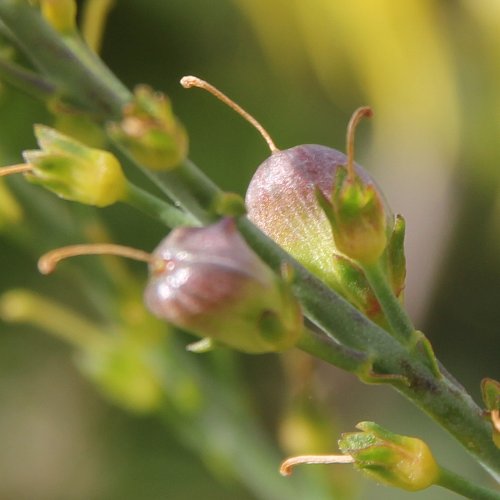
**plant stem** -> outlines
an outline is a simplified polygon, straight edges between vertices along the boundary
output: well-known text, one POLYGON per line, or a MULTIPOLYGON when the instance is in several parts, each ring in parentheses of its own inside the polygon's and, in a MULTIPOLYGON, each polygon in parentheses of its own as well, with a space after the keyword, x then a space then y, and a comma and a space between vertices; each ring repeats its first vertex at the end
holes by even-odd
POLYGON ((377 263, 363 266, 363 270, 368 281, 377 298, 388 321, 394 335, 403 345, 407 344, 411 341, 415 329, 411 320, 392 290, 382 269, 378 261, 377 263))
POLYGON ((436 483, 436 485, 446 488, 466 498, 476 500, 500 500, 500 492, 496 492, 490 489, 472 483, 455 473, 443 467, 440 467, 440 475, 436 483))
POLYGON ((1 19, 8 29, 8 33, 15 37, 14 41, 21 47, 36 67, 40 69, 58 87, 61 97, 66 97, 101 115, 111 118, 120 116, 123 105, 131 99, 131 95, 127 88, 121 84, 99 58, 85 46, 79 37, 62 39, 60 35, 49 26, 42 17, 38 9, 32 7, 27 1, 11 0, 0 0, 0 15, 1 19))
POLYGON ((0 77, 7 82, 17 88, 25 92, 29 95, 39 99, 44 100, 54 95, 56 90, 54 85, 39 75, 3 58, 0 58, 0 77))
POLYGON ((222 192, 211 180, 188 159, 184 160, 182 164, 173 169, 165 171, 152 171, 140 164, 119 145, 115 145, 128 157, 130 161, 146 175, 150 179, 172 200, 193 217, 200 223, 207 224, 214 222, 220 217, 213 209, 215 202, 222 192))
POLYGON ((162 416, 168 424, 183 441, 198 453, 207 466, 213 470, 215 475, 220 474, 221 467, 225 474, 223 478, 227 481, 228 477, 237 478, 258 498, 271 500, 282 499, 297 500, 307 498, 326 500, 332 498, 332 493, 328 485, 311 479, 306 476, 297 475, 291 482, 278 476, 278 467, 282 458, 278 450, 271 446, 248 406, 244 390, 239 383, 239 374, 234 372, 230 366, 224 366, 224 377, 222 377, 222 390, 203 368, 185 349, 177 344, 174 337, 170 337, 158 370, 159 376, 163 379, 167 403, 162 416), (185 394, 192 384, 189 394, 191 398, 186 398, 185 394), (179 392, 179 382, 184 390, 179 392))
POLYGON ((366 354, 344 346, 338 343, 332 339, 322 334, 312 331, 311 329, 305 328, 304 334, 300 339, 296 346, 297 348, 344 370, 354 373, 361 371, 369 362, 369 358, 366 354))
POLYGON ((171 229, 180 226, 195 226, 199 225, 198 221, 189 214, 160 199, 146 191, 141 189, 130 182, 127 182, 127 187, 125 196, 122 201, 145 213, 153 218, 157 219, 171 229))
MULTIPOLYGON (((500 479, 500 450, 495 447, 491 438, 491 424, 483 420, 481 410, 464 390, 444 377, 438 378, 421 359, 411 354, 387 332, 372 322, 317 278, 307 271, 245 218, 238 220, 239 229, 251 247, 274 269, 278 270, 283 262, 288 262, 295 269, 294 293, 301 302, 308 317, 340 345, 366 354, 373 363, 373 377, 364 379, 375 383, 387 381, 442 425, 481 463, 496 477, 500 479)), ((14 0, 0 0, 0 17, 36 64, 60 87, 64 94, 92 111, 98 112, 102 118, 111 120, 119 117, 122 108, 131 98, 131 94, 79 40, 63 41, 43 20, 36 9, 31 8, 28 3, 14 0)), ((168 172, 150 172, 143 166, 137 165, 153 179, 171 198, 200 222, 206 224, 215 220, 214 201, 222 191, 187 159, 181 166, 168 172)), ((406 339, 412 323, 396 309, 394 316, 398 331, 406 339)), ((332 352, 330 362, 339 362, 341 358, 336 359, 332 352)))

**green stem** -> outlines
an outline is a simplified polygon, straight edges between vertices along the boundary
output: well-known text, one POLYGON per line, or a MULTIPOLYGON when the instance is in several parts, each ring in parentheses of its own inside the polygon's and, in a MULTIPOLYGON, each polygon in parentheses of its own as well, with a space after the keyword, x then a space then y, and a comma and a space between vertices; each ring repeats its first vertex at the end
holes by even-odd
POLYGON ((11 0, 0 0, 0 15, 1 19, 8 29, 8 33, 15 37, 15 41, 40 71, 48 76, 53 83, 57 86, 61 96, 65 96, 93 111, 109 118, 120 116, 122 108, 131 98, 131 94, 115 77, 99 58, 86 47, 79 37, 63 38, 48 25, 42 17, 38 9, 32 7, 27 1, 11 0))
POLYGON ((388 321, 394 335, 403 345, 407 344, 411 341, 415 329, 408 315, 395 295, 387 280, 387 278, 382 269, 379 263, 363 266, 363 270, 368 281, 377 298, 384 313, 388 321))
POLYGON ((370 361, 367 355, 359 351, 349 348, 338 343, 332 339, 322 334, 313 331, 305 327, 304 333, 296 345, 297 348, 344 370, 354 373, 360 372, 370 361))
MULTIPOLYGON (((465 391, 445 377, 438 378, 420 358, 411 354, 387 332, 372 322, 341 297, 301 266, 246 219, 242 217, 238 223, 239 229, 251 247, 274 269, 278 270, 283 262, 288 262, 295 270, 294 292, 301 302, 308 317, 340 345, 365 353, 373 362, 373 381, 387 381, 442 425, 447 430, 496 477, 500 479, 500 452, 493 443, 491 437, 491 425, 483 419, 481 410, 465 391)), ((38 12, 26 3, 13 0, 0 0, 0 18, 22 43, 28 55, 73 99, 107 119, 116 119, 131 95, 103 64, 79 43, 71 45, 61 40, 41 18, 38 12)), ((154 173, 139 165, 171 198, 204 225, 218 218, 213 204, 222 191, 188 160, 178 168, 170 172, 154 173)), ((409 332, 409 322, 403 317, 399 317, 398 331, 409 332)), ((336 362, 333 353, 330 362, 336 362)))
POLYGON ((50 82, 39 75, 3 58, 0 58, 0 78, 8 83, 34 97, 44 101, 49 98, 55 95, 55 86, 50 82))
POLYGON ((216 201, 222 192, 211 180, 188 159, 185 159, 183 163, 176 168, 164 171, 153 171, 137 162, 121 145, 115 142, 114 144, 127 156, 129 160, 147 176, 158 188, 166 194, 169 199, 173 200, 186 212, 191 214, 199 223, 206 224, 212 223, 220 217, 214 209, 216 206, 216 201))
POLYGON ((238 479, 258 498, 297 500, 305 498, 324 500, 332 498, 332 491, 328 485, 298 474, 291 478, 280 478, 277 472, 279 464, 282 458, 279 451, 271 446, 249 407, 244 390, 239 382, 239 374, 234 372, 230 366, 224 366, 224 375, 221 379, 222 387, 217 387, 214 377, 207 377, 207 371, 172 338, 166 347, 158 373, 163 380, 167 402, 163 416, 166 421, 184 441, 196 451, 216 475, 225 472, 224 479, 228 480, 227 473, 238 479), (190 390, 190 397, 186 398, 186 390, 190 390), (179 392, 179 381, 184 390, 179 392))
POLYGON ((128 181, 125 195, 122 201, 128 204, 163 223, 170 228, 174 228, 178 226, 195 226, 199 225, 198 221, 189 214, 182 211, 146 191, 143 190, 128 181))
POLYGON ((440 475, 435 484, 450 490, 466 498, 476 500, 500 500, 500 492, 496 492, 490 489, 472 483, 455 473, 443 467, 440 467, 440 475))

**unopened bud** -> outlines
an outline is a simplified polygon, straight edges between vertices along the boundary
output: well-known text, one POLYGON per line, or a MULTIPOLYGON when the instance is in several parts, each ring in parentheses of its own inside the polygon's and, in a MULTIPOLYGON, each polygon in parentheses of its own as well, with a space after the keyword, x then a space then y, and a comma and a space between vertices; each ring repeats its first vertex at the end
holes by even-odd
POLYGON ((202 228, 180 228, 171 232, 152 254, 151 277, 145 292, 145 304, 154 314, 177 326, 245 352, 254 353, 281 351, 294 346, 302 332, 302 318, 299 306, 286 283, 273 273, 248 246, 238 232, 233 219, 224 219, 214 225, 202 228))
POLYGON ((421 439, 394 434, 372 422, 362 422, 355 426, 363 432, 344 433, 339 441, 339 447, 343 453, 352 456, 354 460, 354 466, 376 481, 384 484, 401 488, 410 491, 416 491, 424 489, 436 483, 439 478, 440 469, 429 448, 421 439))
POLYGON ((141 85, 135 89, 133 101, 125 106, 123 110, 123 117, 121 122, 111 123, 108 127, 108 133, 131 157, 144 166, 152 170, 169 170, 182 163, 187 154, 188 142, 186 131, 173 113, 169 99, 162 93, 153 91, 149 86, 141 85))
POLYGON ((85 204, 100 207, 108 206, 122 199, 126 190, 126 180, 120 164, 113 154, 103 150, 91 148, 49 127, 38 125, 34 129, 41 150, 26 151, 22 154, 25 160, 31 167, 31 173, 26 175, 27 179, 31 182, 42 186, 64 199, 75 201, 85 204))

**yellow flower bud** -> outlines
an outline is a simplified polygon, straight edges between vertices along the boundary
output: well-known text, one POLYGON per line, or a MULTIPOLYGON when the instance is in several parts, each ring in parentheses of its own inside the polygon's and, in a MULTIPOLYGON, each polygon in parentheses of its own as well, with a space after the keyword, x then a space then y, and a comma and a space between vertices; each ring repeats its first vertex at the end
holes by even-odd
POLYGON ((120 164, 114 155, 106 151, 89 147, 55 130, 38 124, 35 128, 35 134, 41 149, 33 151, 25 151, 23 155, 26 162, 32 166, 32 173, 25 176, 31 182, 42 186, 64 199, 75 201, 85 204, 100 207, 108 206, 120 200, 125 196, 126 188, 126 180, 120 164))
POLYGON ((345 433, 339 441, 339 447, 344 454, 348 454, 354 458, 354 466, 379 483, 401 488, 408 491, 418 491, 426 488, 436 483, 439 478, 440 471, 439 467, 426 443, 419 439, 395 434, 372 422, 362 422, 355 426, 363 432, 356 433, 345 433))

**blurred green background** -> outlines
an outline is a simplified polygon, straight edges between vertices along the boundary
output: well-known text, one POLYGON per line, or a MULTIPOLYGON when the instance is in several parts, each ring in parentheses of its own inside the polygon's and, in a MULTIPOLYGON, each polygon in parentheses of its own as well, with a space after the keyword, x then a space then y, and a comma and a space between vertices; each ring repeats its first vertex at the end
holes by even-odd
MULTIPOLYGON (((239 0, 199 1, 118 0, 108 20, 102 52, 103 59, 128 87, 144 82, 167 93, 190 135, 190 157, 223 188, 242 193, 259 163, 270 154, 260 136, 236 114, 200 90, 184 91, 178 83, 181 76, 192 73, 215 84, 259 119, 282 149, 301 143, 319 143, 343 150, 346 125, 352 111, 360 105, 371 104, 376 115, 358 129, 357 160, 376 176, 395 212, 406 216, 408 272, 406 303, 417 326, 428 334, 439 357, 477 400, 482 377, 500 378, 500 4, 494 0, 429 1, 341 0, 239 0)), ((127 412, 114 387, 106 392, 116 404, 107 399, 74 367, 73 347, 24 324, 0 323, 0 500, 108 499, 229 499, 272 498, 225 473, 213 474, 190 441, 163 412, 127 412)), ((358 420, 374 420, 396 432, 423 437, 446 466, 488 485, 488 478, 447 435, 399 396, 384 388, 363 386, 351 376, 318 363, 311 367, 304 359, 236 355, 236 368, 249 395, 247 403, 271 442, 289 442, 283 427, 303 398, 314 415, 307 421, 331 424, 331 431, 318 431, 333 452, 337 433, 351 430, 358 420), (305 366, 308 382, 303 388, 296 371, 305 366)), ((90 300, 85 291, 95 276, 96 301, 112 295, 120 287, 89 261, 84 285, 77 271, 42 279, 36 272, 36 256, 55 246, 77 242, 83 224, 91 228, 98 212, 55 199, 15 178, 5 182, 14 199, 0 206, 6 222, 0 229, 0 288, 2 292, 21 286, 58 300, 100 322, 107 304, 120 314, 118 305, 90 300)), ((4 164, 21 161, 20 151, 34 147, 32 122, 52 123, 52 118, 32 99, 5 87, 0 96, 0 156, 4 164)), ((121 205, 98 213, 114 241, 151 250, 166 233, 160 225, 121 205)), ((373 485, 338 465, 322 469, 323 477, 332 477, 338 498, 385 499, 451 499, 457 497, 435 488, 414 495, 373 485)), ((141 301, 140 285, 147 278, 144 267, 131 265, 137 284, 122 300, 141 301)), ((222 362, 199 361, 216 378, 222 362)))

